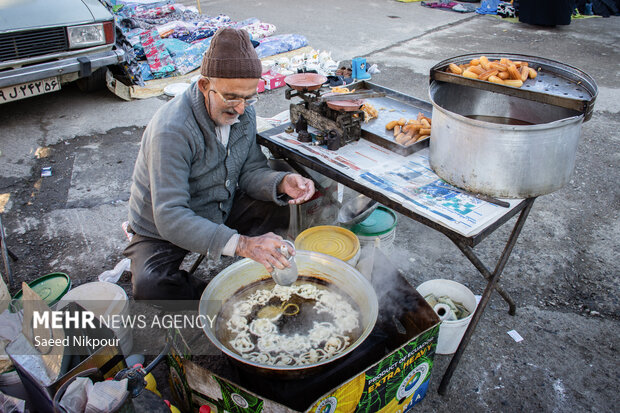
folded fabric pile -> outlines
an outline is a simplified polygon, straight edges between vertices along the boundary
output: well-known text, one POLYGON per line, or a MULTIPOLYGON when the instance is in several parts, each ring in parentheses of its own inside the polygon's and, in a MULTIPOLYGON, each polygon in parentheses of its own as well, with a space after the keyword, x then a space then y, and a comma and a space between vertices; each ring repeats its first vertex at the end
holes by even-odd
POLYGON ((143 84, 144 80, 187 74, 200 66, 204 52, 208 49, 212 37, 220 27, 232 27, 248 31, 252 40, 261 42, 256 51, 261 58, 297 49, 307 45, 307 40, 303 35, 291 34, 272 36, 276 31, 275 25, 263 22, 256 18, 252 18, 237 22, 223 14, 212 16, 201 14, 194 8, 175 3, 171 0, 102 0, 114 14, 117 27, 117 46, 126 51, 127 61, 122 65, 127 79, 134 84, 143 84))

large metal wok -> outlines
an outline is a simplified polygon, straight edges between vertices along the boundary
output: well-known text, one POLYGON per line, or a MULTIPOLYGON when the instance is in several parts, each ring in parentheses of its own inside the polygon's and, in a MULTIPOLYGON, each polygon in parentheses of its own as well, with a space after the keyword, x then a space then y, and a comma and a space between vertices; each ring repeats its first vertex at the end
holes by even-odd
MULTIPOLYGON (((203 329, 209 340, 225 354, 242 367, 258 373, 285 379, 291 379, 303 377, 318 372, 326 365, 349 354, 365 340, 373 329, 378 315, 378 301, 373 288, 367 279, 362 276, 355 268, 336 258, 317 252, 298 250, 295 258, 298 268, 300 277, 308 276, 321 283, 335 286, 340 292, 348 295, 360 310, 361 335, 345 349, 331 358, 315 363, 298 366, 278 366, 263 364, 247 360, 228 347, 221 341, 216 327, 219 323, 206 323, 203 329)), ((208 285, 202 295, 199 307, 199 313, 204 316, 210 316, 219 315, 222 306, 241 289, 255 282, 263 280, 269 280, 270 276, 262 265, 250 259, 243 259, 221 271, 208 285)))

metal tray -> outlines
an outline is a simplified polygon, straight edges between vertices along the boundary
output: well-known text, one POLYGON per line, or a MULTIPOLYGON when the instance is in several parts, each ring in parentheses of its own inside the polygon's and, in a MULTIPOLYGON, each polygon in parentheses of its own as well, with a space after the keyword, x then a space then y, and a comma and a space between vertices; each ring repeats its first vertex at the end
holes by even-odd
POLYGON ((469 54, 457 56, 441 61, 430 69, 430 81, 434 80, 458 84, 513 96, 575 110, 584 114, 584 122, 591 118, 595 100, 598 93, 598 88, 593 78, 579 69, 553 60, 527 55, 489 52, 491 53, 483 53, 469 54), (446 72, 449 63, 464 64, 483 55, 492 60, 498 60, 502 58, 507 58, 514 61, 523 61, 528 62, 530 66, 538 71, 536 79, 527 79, 521 88, 510 87, 476 79, 472 79, 446 72))
POLYGON ((408 119, 417 118, 418 113, 421 112, 427 117, 431 118, 432 106, 429 102, 423 101, 381 86, 365 81, 361 81, 347 85, 347 88, 356 90, 356 92, 366 90, 371 90, 379 92, 384 92, 386 96, 375 98, 366 98, 365 101, 373 106, 379 112, 378 117, 371 120, 367 123, 363 121, 361 126, 363 138, 399 154, 406 156, 429 146, 430 137, 409 146, 402 145, 394 141, 393 132, 385 129, 385 126, 388 122, 402 118, 408 119))

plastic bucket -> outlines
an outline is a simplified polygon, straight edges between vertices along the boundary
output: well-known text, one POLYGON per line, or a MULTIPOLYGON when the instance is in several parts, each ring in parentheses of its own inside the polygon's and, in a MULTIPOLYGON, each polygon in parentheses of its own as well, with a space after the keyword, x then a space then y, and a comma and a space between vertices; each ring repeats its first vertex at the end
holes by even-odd
MULTIPOLYGON (((38 278, 27 284, 35 293, 37 293, 46 304, 51 307, 59 301, 71 288, 71 281, 68 275, 60 272, 51 273, 38 278)), ((23 290, 19 290, 13 297, 13 303, 11 309, 15 312, 21 309, 21 302, 23 294, 23 290)))
POLYGON ((361 246, 374 244, 375 239, 379 238, 379 248, 383 251, 388 253, 392 251, 396 231, 397 221, 396 213, 392 210, 383 206, 379 206, 363 221, 351 227, 350 230, 358 236, 361 246))
POLYGON ((360 242, 357 236, 351 231, 342 227, 325 225, 309 228, 299 234, 295 241, 295 248, 301 250, 314 251, 335 257, 353 266, 357 264, 360 254, 360 242))
POLYGON ((28 394, 22 383, 18 373, 15 369, 0 374, 0 391, 5 394, 23 400, 29 400, 28 394))
MULTIPOLYGON (((79 286, 68 292, 59 302, 55 309, 60 309, 69 304, 69 302, 75 302, 84 308, 94 313, 96 318, 103 317, 107 320, 110 315, 110 321, 112 316, 122 316, 124 317, 129 315, 129 301, 126 293, 123 288, 115 284, 107 282, 90 282, 79 286)), ((129 326, 123 326, 116 328, 111 328, 114 332, 119 340, 119 346, 125 355, 129 355, 133 345, 133 338, 132 331, 129 326)))
POLYGON ((457 320, 445 320, 441 321, 436 354, 453 354, 456 350, 469 324, 477 305, 476 298, 472 291, 465 286, 455 281, 443 279, 428 280, 417 287, 417 291, 424 297, 433 293, 436 297, 447 296, 454 301, 462 304, 470 313, 467 317, 457 320))

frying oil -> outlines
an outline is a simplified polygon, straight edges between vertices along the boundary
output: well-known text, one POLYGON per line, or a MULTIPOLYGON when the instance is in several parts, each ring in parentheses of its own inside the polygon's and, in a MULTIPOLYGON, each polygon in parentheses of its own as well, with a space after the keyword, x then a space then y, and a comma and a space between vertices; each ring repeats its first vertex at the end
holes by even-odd
POLYGON ((514 118, 497 116, 477 115, 467 115, 466 117, 471 119, 478 120, 491 123, 507 125, 533 125, 534 123, 529 122, 514 118))
MULTIPOLYGON (((280 314, 275 322, 281 335, 291 335, 297 334, 306 335, 316 322, 332 322, 333 318, 327 313, 319 313, 314 309, 317 299, 308 299, 292 294, 289 300, 284 302, 277 297, 272 298, 262 306, 255 306, 247 317, 248 325, 257 318, 260 310, 266 307, 284 308, 290 304, 297 306, 300 310, 291 315, 280 314)), ((229 343, 234 334, 230 332, 226 325, 232 314, 237 303, 247 300, 250 295, 259 290, 271 289, 277 284, 271 279, 257 281, 242 288, 224 303, 217 317, 216 328, 218 339, 234 352, 229 343)), ((314 277, 300 275, 298 281, 293 285, 311 284, 322 290, 327 290, 338 294, 346 300, 359 315, 360 311, 359 306, 345 293, 333 285, 314 277)), ((359 326, 347 335, 350 339, 349 343, 355 342, 360 336, 363 328, 359 326)), ((256 345, 256 337, 252 336, 252 342, 256 345)))

